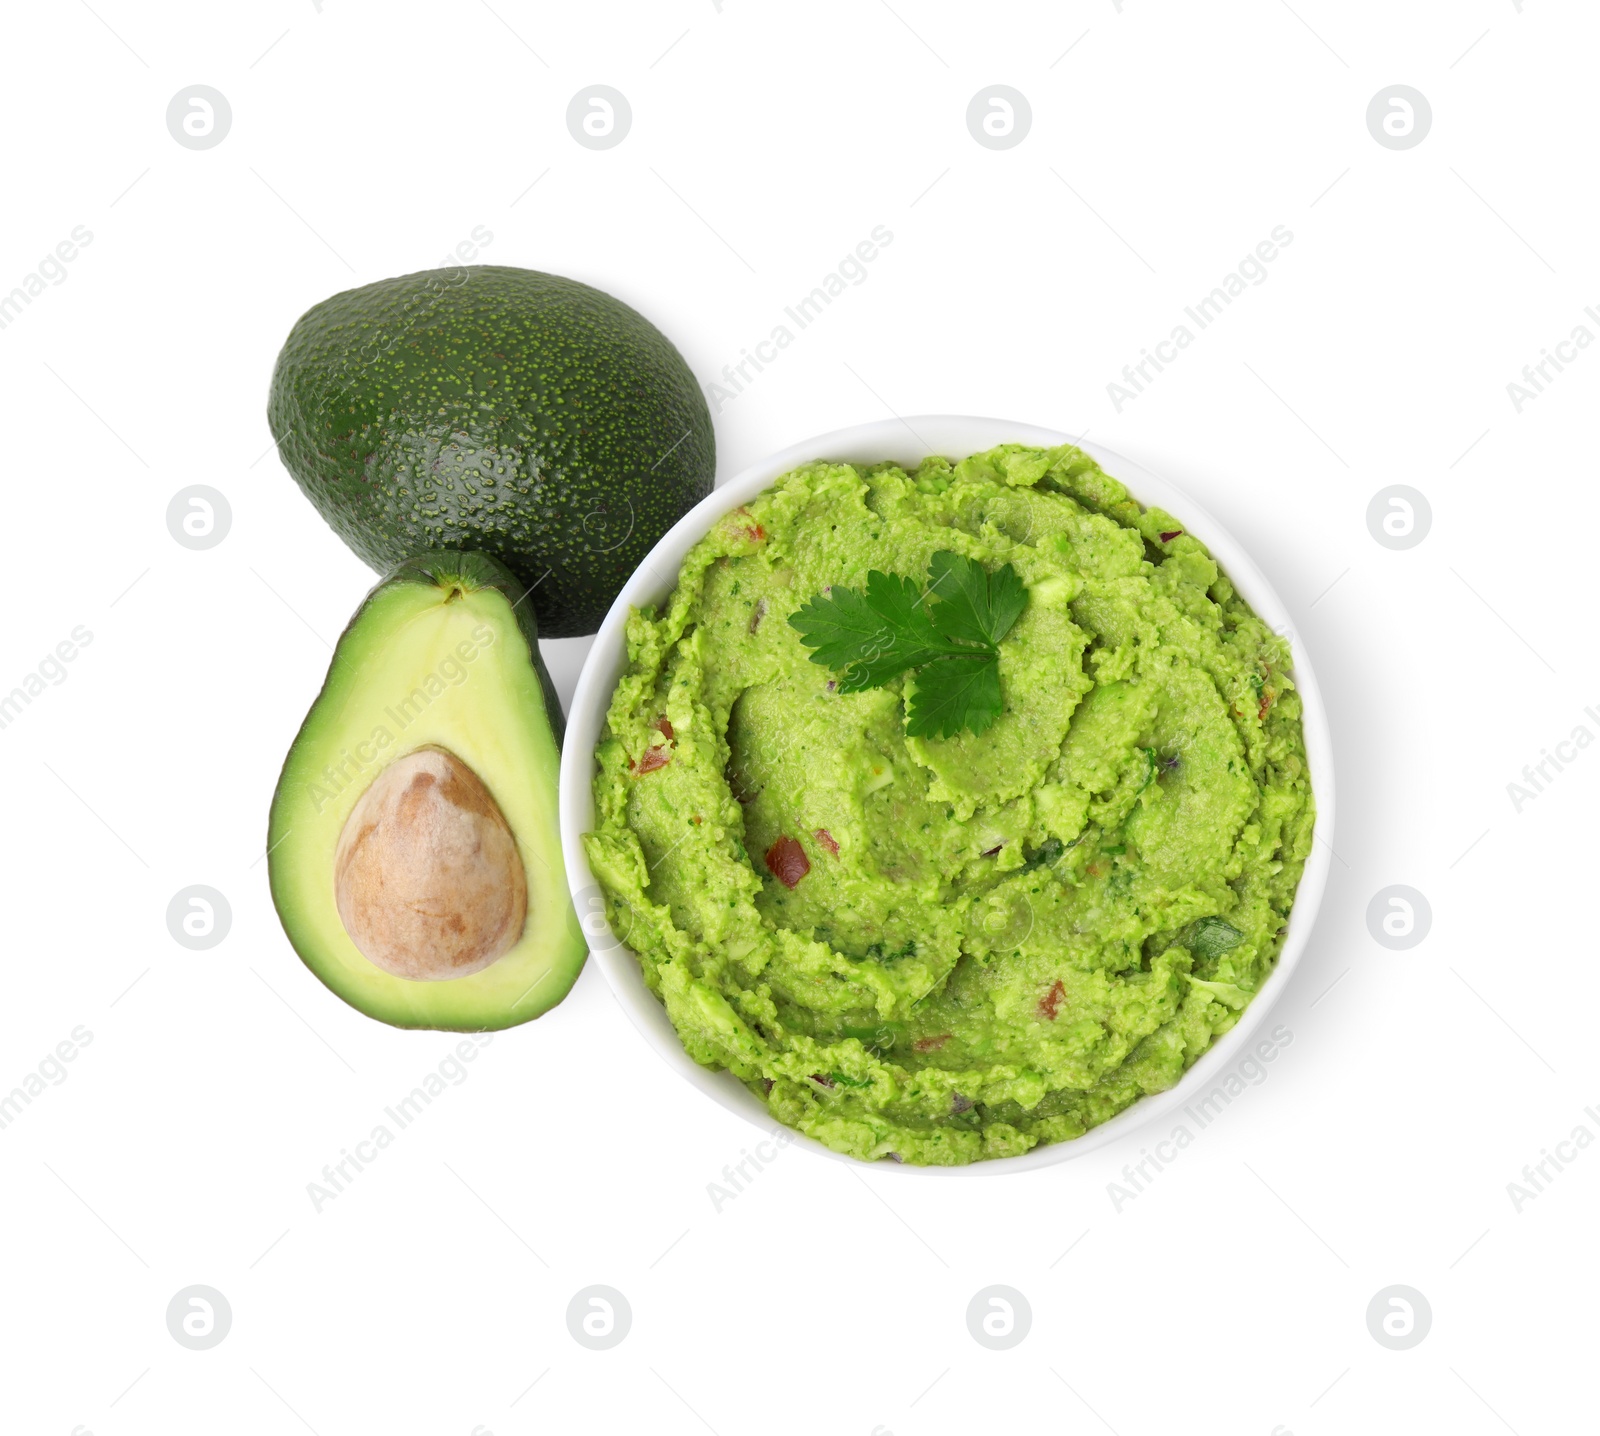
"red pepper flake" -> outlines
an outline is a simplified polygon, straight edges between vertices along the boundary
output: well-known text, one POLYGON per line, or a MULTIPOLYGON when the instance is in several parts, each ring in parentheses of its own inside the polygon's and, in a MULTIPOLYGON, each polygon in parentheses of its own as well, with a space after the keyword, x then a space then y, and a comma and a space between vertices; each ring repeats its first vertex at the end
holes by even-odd
MULTIPOLYGON (((753 542, 758 543, 764 541, 767 536, 766 530, 760 523, 753 521, 748 524, 739 526, 737 530, 753 542)), ((747 517, 751 517, 747 508, 741 506, 734 511, 747 517)))
POLYGON ((668 745, 674 740, 675 735, 671 724, 664 714, 651 726, 667 740, 667 744, 652 745, 637 762, 630 761, 629 768, 637 775, 643 775, 661 769, 671 762, 673 755, 668 745))
POLYGON ((1177 537, 1182 535, 1184 531, 1180 530, 1160 532, 1160 540, 1164 543, 1170 542, 1177 537))
POLYGON ((1039 1001, 1038 1008, 1040 1015, 1052 1021, 1056 1019, 1059 1005, 1065 996, 1064 983, 1058 979, 1054 983, 1047 994, 1039 1001))
POLYGON ((771 874, 792 891, 809 872, 810 864, 803 847, 797 839, 785 835, 778 838, 765 853, 765 862, 771 874))
POLYGON ((821 1074, 810 1074, 810 1080, 820 1085, 831 1089, 835 1087, 835 1082, 828 1076, 821 1074))
POLYGON ((1272 689, 1265 689, 1262 694, 1258 710, 1258 721, 1264 721, 1270 706, 1276 695, 1272 689))
POLYGON ((840 849, 838 843, 826 828, 815 830, 815 835, 820 844, 832 855, 837 855, 840 849))
POLYGON ((953 1034, 947 1033, 940 1035, 916 1039, 913 1043, 914 1051, 923 1052, 939 1050, 946 1043, 950 1040, 953 1034))
POLYGON ((673 756, 667 745, 657 745, 649 748, 637 762, 630 762, 630 769, 640 776, 663 768, 669 764, 673 756))

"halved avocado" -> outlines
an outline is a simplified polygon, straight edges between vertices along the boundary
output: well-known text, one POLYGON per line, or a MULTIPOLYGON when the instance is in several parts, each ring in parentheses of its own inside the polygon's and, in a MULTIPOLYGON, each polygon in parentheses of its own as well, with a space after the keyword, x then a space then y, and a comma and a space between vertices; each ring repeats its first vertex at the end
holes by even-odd
POLYGON ((290 749, 272 801, 268 840, 271 892, 286 933, 302 960, 328 987, 360 1012, 399 1027, 467 1031, 498 1030, 538 1017, 565 997, 582 967, 587 948, 569 898, 559 838, 558 788, 561 712, 539 653, 531 606, 508 570, 484 555, 440 552, 404 561, 370 592, 339 640, 327 678, 290 749))

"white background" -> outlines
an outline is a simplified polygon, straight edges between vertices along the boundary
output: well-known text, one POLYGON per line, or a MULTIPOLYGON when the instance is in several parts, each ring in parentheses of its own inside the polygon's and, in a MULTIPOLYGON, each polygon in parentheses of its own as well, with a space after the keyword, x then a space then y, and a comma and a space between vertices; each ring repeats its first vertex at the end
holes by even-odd
MULTIPOLYGON (((1586 351, 1518 414, 1505 387, 1597 304, 1593 14, 1571 0, 1418 4, 1073 0, 1053 5, 696 0, 598 7, 288 0, 234 6, 101 0, 14 8, 6 20, 4 293, 81 224, 94 239, 0 334, 10 540, 0 690, 20 682, 78 624, 94 640, 1 736, 8 904, 0 1092, 83 1024, 93 1041, 0 1135, 5 1432, 154 1433, 878 1432, 1549 1432, 1591 1428, 1599 1148, 1593 1146, 1516 1212, 1506 1187, 1600 1103, 1592 813, 1600 752, 1589 748, 1518 814, 1505 786, 1600 706, 1590 556, 1599 524, 1592 416, 1600 353, 1586 351), (667 1073, 589 969, 563 1007, 507 1035, 320 1214, 306 1187, 451 1050, 445 1034, 394 1032, 342 1006, 294 958, 269 903, 261 843, 276 770, 370 575, 322 523, 268 450, 266 380, 292 320, 332 291, 435 264, 479 224, 493 234, 480 258, 578 276, 642 308, 709 382, 878 224, 894 235, 868 274, 716 418, 722 475, 806 435, 893 412, 970 412, 1082 431, 1183 484, 1249 547, 1286 600, 1327 692, 1340 772, 1338 856, 1318 932, 1276 1014, 1294 1040, 1257 1085, 1120 1212, 1107 1187, 1157 1133, 1021 1178, 913 1176, 785 1153, 719 1212, 707 1190, 759 1135, 667 1073), (1106 387, 1279 224, 1293 244, 1147 391, 1117 412, 1106 387), (189 952, 167 934, 168 899, 196 882, 226 893, 234 922, 221 946, 189 952), (565 128, 568 99, 593 82, 628 96, 634 128, 613 150, 582 149, 565 128), (992 82, 1020 89, 1034 112, 1025 142, 996 153, 968 135, 967 102, 992 82), (620 1346, 594 1353, 568 1335, 567 1301, 596 1282, 625 1293, 634 1323, 620 1346), (1401 882, 1428 896, 1432 931, 1409 952, 1379 947, 1364 917, 1373 893, 1401 882), (995 1353, 968 1335, 967 1301, 995 1282, 1026 1294, 1034 1322, 1021 1345, 995 1353), (196 1282, 224 1292, 234 1317, 222 1344, 192 1352, 167 1333, 169 1298, 196 1282), (1368 133, 1367 102, 1394 82, 1422 90, 1434 114, 1424 143, 1395 152, 1368 133), (169 100, 197 82, 227 95, 233 128, 212 150, 182 148, 164 123, 169 100), (1433 1323, 1422 1344, 1396 1353, 1368 1334, 1368 1300, 1397 1282, 1426 1295, 1433 1323), (232 504, 227 540, 195 553, 168 536, 168 500, 202 482, 232 504), (1368 534, 1367 502, 1395 482, 1431 500, 1428 538, 1398 553, 1368 534)), ((568 639, 546 655, 568 694, 586 646, 568 639)))

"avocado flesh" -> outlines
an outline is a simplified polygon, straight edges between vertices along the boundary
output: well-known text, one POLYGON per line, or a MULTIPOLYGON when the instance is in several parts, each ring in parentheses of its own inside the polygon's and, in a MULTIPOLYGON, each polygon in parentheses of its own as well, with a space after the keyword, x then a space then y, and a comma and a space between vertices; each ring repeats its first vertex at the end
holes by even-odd
POLYGON ((564 998, 581 969, 587 951, 569 897, 557 826, 560 712, 538 654, 534 626, 515 582, 499 565, 481 555, 439 554, 404 563, 373 589, 339 640, 326 681, 290 749, 272 803, 268 841, 271 891, 284 929, 302 960, 328 987, 361 1012, 397 1027, 466 1031, 499 1030, 537 1017, 564 998), (526 915, 519 941, 481 970, 442 980, 414 981, 394 975, 364 957, 340 917, 335 885, 336 854, 346 822, 373 782, 391 763, 427 748, 443 749, 469 768, 491 795, 514 839, 526 883, 526 915))
POLYGON ((657 539, 712 487, 716 459, 711 415, 695 377, 672 342, 640 313, 605 292, 560 276, 506 266, 470 266, 399 276, 335 295, 311 308, 294 324, 275 365, 267 414, 282 462, 323 517, 359 556, 380 572, 408 556, 431 550, 472 549, 498 558, 528 590, 544 638, 590 634, 657 539))

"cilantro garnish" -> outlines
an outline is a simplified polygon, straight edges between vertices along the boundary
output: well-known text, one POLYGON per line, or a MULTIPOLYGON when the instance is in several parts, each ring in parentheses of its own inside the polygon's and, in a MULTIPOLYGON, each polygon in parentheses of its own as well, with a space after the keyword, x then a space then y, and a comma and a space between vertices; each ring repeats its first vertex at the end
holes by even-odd
POLYGON ((991 574, 976 561, 950 551, 939 551, 930 560, 926 591, 911 579, 871 570, 864 591, 836 586, 803 606, 789 620, 817 663, 839 674, 838 691, 848 694, 882 686, 905 672, 916 670, 916 686, 906 724, 907 736, 949 738, 965 729, 976 735, 986 731, 1003 711, 997 646, 1027 606, 1028 592, 1016 570, 1007 563, 991 574))

